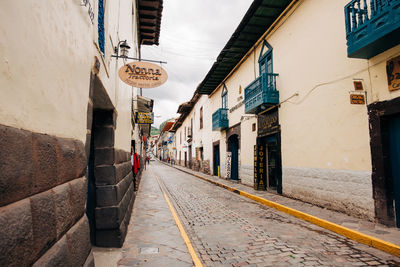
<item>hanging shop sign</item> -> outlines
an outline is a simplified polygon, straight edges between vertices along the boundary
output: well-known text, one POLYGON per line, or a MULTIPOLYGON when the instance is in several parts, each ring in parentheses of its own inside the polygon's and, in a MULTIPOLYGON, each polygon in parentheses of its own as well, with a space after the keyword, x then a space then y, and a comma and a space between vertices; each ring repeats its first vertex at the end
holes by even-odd
POLYGON ((388 87, 389 91, 399 90, 400 88, 400 56, 397 57, 392 59, 388 61, 387 60, 386 71, 387 71, 388 87))
POLYGON ((280 128, 279 125, 278 115, 278 111, 274 109, 274 111, 264 114, 258 116, 258 136, 263 136, 269 134, 278 132, 280 128))
POLYGON ((266 190, 266 183, 265 164, 264 166, 265 158, 265 150, 263 145, 255 145, 254 148, 254 189, 257 190, 266 190))
POLYGON ((152 113, 140 112, 136 112, 135 118, 135 122, 139 124, 153 124, 152 113))
POLYGON ((157 87, 161 85, 167 81, 168 77, 167 73, 161 66, 147 62, 138 61, 129 63, 123 66, 119 70, 119 76, 122 81, 129 85, 140 88, 152 88, 157 87))

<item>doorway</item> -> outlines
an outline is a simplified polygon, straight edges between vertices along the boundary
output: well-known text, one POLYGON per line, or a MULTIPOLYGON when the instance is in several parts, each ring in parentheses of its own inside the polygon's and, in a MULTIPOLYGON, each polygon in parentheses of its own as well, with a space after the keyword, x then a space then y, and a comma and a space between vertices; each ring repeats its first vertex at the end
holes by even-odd
POLYGON ((274 134, 260 138, 260 144, 265 147, 264 160, 264 166, 266 166, 266 187, 268 191, 276 192, 277 193, 282 194, 282 171, 281 162, 280 139, 280 134, 274 134))
POLYGON ((218 144, 214 145, 213 148, 213 173, 215 176, 219 176, 220 172, 219 173, 220 167, 220 156, 219 141, 218 144))
POLYGON ((184 152, 184 166, 187 167, 187 152, 184 152))
POLYGON ((392 217, 395 221, 396 226, 400 228, 400 158, 400 114, 397 115, 385 117, 382 118, 382 132, 383 150, 383 154, 385 165, 385 170, 386 174, 385 176, 387 187, 387 191, 386 195, 389 211, 389 217, 392 217))
POLYGON ((189 163, 189 167, 191 170, 192 166, 192 147, 193 146, 189 145, 189 150, 188 148, 189 154, 189 160, 188 158, 189 163))
POLYGON ((228 140, 228 151, 231 152, 231 177, 229 177, 233 180, 239 180, 239 175, 238 171, 239 167, 239 144, 238 135, 231 135, 228 140))
MULTIPOLYGON (((90 145, 88 164, 88 175, 87 194, 86 209, 86 213, 88 218, 90 233, 90 239, 92 244, 96 244, 95 235, 96 228, 95 219, 96 197, 96 188, 94 174, 94 166, 95 168, 94 159, 94 151, 95 153, 94 144, 94 128, 92 124, 91 128, 90 145)), ((93 114, 93 118, 94 116, 96 114, 93 114)))
POLYGON ((400 164, 400 96, 391 100, 378 102, 368 105, 371 155, 372 165, 372 171, 371 175, 372 181, 373 196, 375 209, 375 216, 378 222, 382 223, 389 226, 396 226, 400 228, 400 172, 399 168, 400 164))

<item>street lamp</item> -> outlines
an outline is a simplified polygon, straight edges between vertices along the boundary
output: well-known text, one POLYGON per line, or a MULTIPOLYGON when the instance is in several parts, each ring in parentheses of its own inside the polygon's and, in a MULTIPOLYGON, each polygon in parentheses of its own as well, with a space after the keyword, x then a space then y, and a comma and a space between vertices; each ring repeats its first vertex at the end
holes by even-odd
POLYGON ((118 45, 114 48, 114 51, 116 55, 113 55, 113 57, 119 58, 127 58, 129 52, 130 46, 128 45, 126 40, 122 40, 124 41, 119 41, 118 45), (119 50, 121 53, 121 55, 119 55, 119 50))
POLYGON ((119 41, 117 46, 115 48, 114 46, 114 51, 115 55, 111 55, 111 57, 128 59, 136 60, 141 61, 153 62, 162 64, 162 63, 166 64, 168 62, 160 61, 145 59, 128 57, 129 49, 132 48, 128 45, 127 40, 121 40, 123 41, 119 41))

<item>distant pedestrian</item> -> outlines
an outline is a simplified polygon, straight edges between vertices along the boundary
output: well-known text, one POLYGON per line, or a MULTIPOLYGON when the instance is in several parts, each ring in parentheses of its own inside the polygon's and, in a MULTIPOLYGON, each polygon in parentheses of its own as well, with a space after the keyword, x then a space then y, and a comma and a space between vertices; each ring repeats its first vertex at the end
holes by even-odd
POLYGON ((137 191, 137 180, 136 178, 138 173, 140 169, 140 160, 139 156, 135 151, 133 147, 132 146, 131 162, 132 166, 133 180, 134 187, 134 191, 137 191))

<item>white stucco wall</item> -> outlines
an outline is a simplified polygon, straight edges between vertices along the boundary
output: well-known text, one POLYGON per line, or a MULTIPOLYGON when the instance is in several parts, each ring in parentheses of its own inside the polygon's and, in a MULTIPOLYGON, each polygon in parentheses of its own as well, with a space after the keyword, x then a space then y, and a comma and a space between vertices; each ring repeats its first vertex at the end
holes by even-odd
POLYGON ((323 1, 304 1, 288 19, 266 40, 273 48, 273 71, 280 74, 277 80, 277 87, 280 93, 280 103, 297 93, 300 94, 282 104, 279 109, 279 119, 281 127, 282 148, 282 181, 284 194, 338 209, 348 209, 367 217, 373 218, 373 205, 371 177, 371 160, 369 142, 368 118, 366 105, 350 105, 349 92, 353 90, 353 79, 361 79, 368 96, 371 90, 368 73, 368 64, 367 60, 351 59, 347 57, 343 8, 348 1, 323 1))
POLYGON ((0 31, 2 35, 0 42, 0 88, 0 123, 6 125, 46 134, 77 139, 85 143, 90 80, 90 73, 95 61, 93 57, 97 56, 101 63, 99 76, 118 114, 115 136, 115 147, 129 151, 131 135, 130 111, 132 94, 132 88, 120 82, 116 73, 123 62, 110 57, 119 40, 127 39, 132 48, 129 55, 136 56, 138 50, 137 46, 136 17, 132 18, 132 0, 122 0, 117 2, 107 1, 105 9, 105 43, 106 53, 104 59, 99 52, 97 28, 98 0, 89 1, 94 13, 93 25, 88 14, 88 6, 82 6, 80 1, 66 1, 56 2, 47 0, 39 1, 15 1, 7 0, 1 2, 0 15, 0 31))
POLYGON ((93 64, 92 39, 93 26, 90 21, 86 8, 81 6, 79 1, 66 1, 56 2, 48 0, 38 1, 31 0, 23 1, 6 0, 1 2, 0 15, 0 30, 2 38, 0 40, 0 103, 0 123, 10 126, 47 134, 78 139, 84 142, 86 137, 86 121, 87 103, 89 95, 90 69, 93 64))
MULTIPOLYGON (((139 137, 138 133, 139 129, 137 124, 132 137, 131 133, 132 131, 131 118, 131 104, 132 98, 135 99, 138 93, 138 89, 122 82, 118 75, 118 71, 124 64, 133 61, 129 60, 117 59, 110 56, 114 54, 114 47, 122 40, 126 40, 131 47, 129 54, 130 57, 138 57, 137 15, 136 6, 132 0, 123 0, 113 3, 106 1, 105 13, 105 57, 101 59, 102 66, 100 70, 99 76, 117 112, 117 120, 115 132, 115 147, 126 151, 130 151, 131 138, 135 139, 138 145, 142 142, 139 137)), ((94 49, 100 59, 101 56, 97 47, 98 39, 97 31, 95 31, 94 38, 94 49)))

